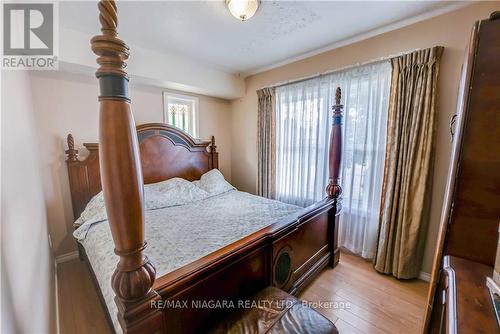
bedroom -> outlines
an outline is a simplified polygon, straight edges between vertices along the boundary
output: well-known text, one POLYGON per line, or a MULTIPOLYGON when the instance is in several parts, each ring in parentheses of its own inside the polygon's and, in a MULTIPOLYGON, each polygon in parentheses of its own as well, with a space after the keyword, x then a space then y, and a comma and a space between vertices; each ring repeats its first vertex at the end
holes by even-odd
MULTIPOLYGON (((450 140, 450 119, 461 106, 467 50, 475 46, 470 34, 476 21, 487 19, 500 8, 498 2, 251 2, 259 7, 242 21, 238 14, 240 0, 232 3, 219 2, 140 2, 118 1, 116 18, 109 2, 98 8, 97 2, 54 2, 45 22, 53 21, 52 47, 58 69, 10 69, 5 40, 1 74, 2 96, 2 332, 120 332, 125 324, 129 331, 200 332, 240 313, 232 307, 154 308, 122 294, 120 322, 111 277, 120 258, 124 273, 146 266, 143 253, 156 268, 156 276, 142 292, 140 284, 130 283, 141 300, 160 302, 175 300, 248 300, 270 284, 300 300, 313 302, 309 316, 318 318, 314 332, 322 321, 341 332, 422 332, 431 321, 431 310, 445 275, 446 254, 493 267, 498 239, 498 176, 493 172, 498 165, 498 116, 489 117, 487 146, 494 155, 473 182, 487 190, 471 208, 484 211, 475 230, 464 224, 456 231, 442 223, 451 196, 449 179, 458 142, 450 140), (391 185, 403 189, 406 185, 396 179, 397 150, 388 155, 387 137, 408 138, 394 142, 411 147, 411 133, 427 133, 412 147, 426 162, 425 184, 414 184, 407 197, 421 192, 418 223, 410 226, 418 237, 407 236, 404 242, 393 236, 409 219, 390 219, 379 210, 385 197, 385 209, 401 212, 404 201, 391 198, 391 185), (409 104, 413 111, 435 116, 413 126, 417 132, 398 133, 393 121, 397 116, 395 62, 421 59, 426 58, 432 71, 426 83, 435 89, 409 104), (97 197, 101 217, 75 232, 74 223, 100 189, 102 176, 105 198, 97 197), (99 114, 128 108, 127 95, 133 115, 138 135, 126 119, 117 128, 99 122, 99 114), (86 244, 103 229, 105 247, 86 244), (130 59, 112 31, 117 18, 117 35, 130 49, 130 59), (83 143, 108 143, 106 154, 96 146, 83 143), (128 93, 122 70, 130 77, 128 93), (164 124, 172 124, 185 130, 187 135, 164 124), (100 65, 102 75, 98 81, 94 76, 100 65), (181 211, 198 205, 200 211, 181 211), (159 220, 148 224, 153 214, 159 220), (223 194, 209 196, 214 189, 223 194), (172 298, 187 291, 183 298, 172 298)), ((493 80, 480 98, 486 108, 498 110, 498 82, 493 80)), ((18 16, 26 7, 11 8, 2 3, 3 18, 18 16)), ((486 313, 496 326, 491 304, 478 311, 483 325, 486 313)), ((401 162, 409 175, 419 177, 418 167, 401 162)), ((43 24, 36 16, 27 19, 29 30, 43 24)), ((484 73, 499 73, 494 61, 484 73)), ((32 35, 44 41, 43 33, 33 29, 32 35)), ((489 48, 498 53, 498 37, 489 48)), ((24 37, 13 29, 8 38, 24 37)), ((453 127, 464 123, 460 116, 453 127)), ((475 29, 479 36, 488 29, 475 29)))

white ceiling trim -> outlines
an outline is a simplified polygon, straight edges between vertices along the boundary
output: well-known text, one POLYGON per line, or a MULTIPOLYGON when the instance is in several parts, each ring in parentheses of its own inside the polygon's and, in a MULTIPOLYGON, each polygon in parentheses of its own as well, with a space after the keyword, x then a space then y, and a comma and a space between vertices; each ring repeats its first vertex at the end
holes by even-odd
POLYGON ((282 61, 240 74, 243 78, 280 67, 292 63, 329 51, 373 37, 384 33, 402 28, 413 24, 422 21, 441 15, 472 5, 474 1, 458 1, 452 5, 430 11, 407 19, 401 20, 379 28, 371 30, 365 33, 356 35, 352 37, 339 41, 329 45, 297 56, 291 57, 282 61))

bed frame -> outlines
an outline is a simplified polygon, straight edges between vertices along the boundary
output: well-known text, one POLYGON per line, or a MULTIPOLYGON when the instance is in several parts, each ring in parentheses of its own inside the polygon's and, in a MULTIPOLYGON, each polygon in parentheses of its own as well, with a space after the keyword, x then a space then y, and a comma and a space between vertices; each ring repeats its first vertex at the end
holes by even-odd
POLYGON ((176 176, 192 180, 197 179, 205 172, 218 166, 218 159, 214 138, 209 142, 197 142, 180 130, 164 124, 147 124, 135 127, 128 94, 128 77, 125 69, 130 48, 117 37, 117 9, 114 1, 101 0, 98 5, 102 34, 91 39, 92 50, 98 55, 97 61, 100 66, 96 73, 100 89, 100 111, 99 144, 84 144, 90 155, 84 160, 79 160, 72 136, 68 136, 67 160, 74 214, 78 216, 92 196, 103 190, 108 217, 117 256, 119 260, 111 281, 115 296, 120 324, 125 333, 202 333, 232 310, 226 307, 194 307, 197 305, 224 301, 238 303, 270 284, 296 295, 327 265, 334 267, 340 259, 337 241, 338 218, 341 207, 339 177, 341 153, 341 126, 342 110, 340 89, 337 89, 336 103, 333 107, 333 124, 330 142, 329 165, 329 179, 325 199, 304 209, 289 219, 266 227, 208 255, 163 276, 157 278, 154 265, 147 257, 147 244, 144 238, 143 184, 161 181, 176 176))

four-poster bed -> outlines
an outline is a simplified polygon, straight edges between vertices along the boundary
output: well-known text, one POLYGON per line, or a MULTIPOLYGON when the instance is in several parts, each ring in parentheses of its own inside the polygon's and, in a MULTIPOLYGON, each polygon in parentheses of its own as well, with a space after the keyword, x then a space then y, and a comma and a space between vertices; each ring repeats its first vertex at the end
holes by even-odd
MULTIPOLYGON (((130 48, 117 37, 117 13, 115 1, 102 1, 98 4, 102 35, 92 38, 92 50, 97 54, 100 110, 99 144, 85 144, 90 154, 85 160, 79 160, 72 137, 68 136, 67 161, 75 219, 81 214, 87 204, 102 188, 115 253, 120 258, 110 282, 115 296, 114 300, 118 308, 118 320, 125 333, 194 333, 210 327, 231 311, 225 308, 193 308, 190 301, 219 300, 238 301, 249 297, 268 286, 274 286, 295 295, 326 266, 335 266, 340 258, 337 243, 338 216, 341 209, 339 175, 341 152, 341 122, 342 112, 340 89, 337 90, 336 103, 333 107, 333 124, 329 152, 329 179, 325 199, 265 226, 159 277, 154 264, 146 256, 144 186, 177 177, 192 181, 218 166, 218 155, 213 137, 211 142, 198 142, 178 129, 164 124, 147 124, 135 127, 128 95, 128 77, 125 69, 130 48), (165 307, 165 301, 189 301, 189 307, 165 307)), ((279 202, 262 199, 263 203, 274 202, 279 202)), ((201 225, 205 221, 195 221, 201 225)), ((81 250, 85 258, 85 248, 81 250)))

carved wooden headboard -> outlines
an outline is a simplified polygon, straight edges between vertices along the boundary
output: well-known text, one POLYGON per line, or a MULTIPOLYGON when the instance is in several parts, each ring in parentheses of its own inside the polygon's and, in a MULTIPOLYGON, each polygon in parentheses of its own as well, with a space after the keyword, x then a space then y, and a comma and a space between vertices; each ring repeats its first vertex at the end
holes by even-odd
MULTIPOLYGON (((158 182, 175 177, 180 177, 191 181, 199 179, 202 174, 214 168, 218 168, 218 155, 216 151, 215 140, 213 136, 211 141, 197 141, 179 129, 162 123, 141 124, 137 128, 141 163, 144 182, 146 184, 158 182)), ((80 215, 91 198, 102 190, 100 174, 98 143, 86 143, 82 145, 89 151, 88 157, 82 161, 78 157, 78 152, 74 147, 74 139, 70 133, 67 139, 68 143, 67 158, 67 164, 74 216, 76 220, 80 215)))

